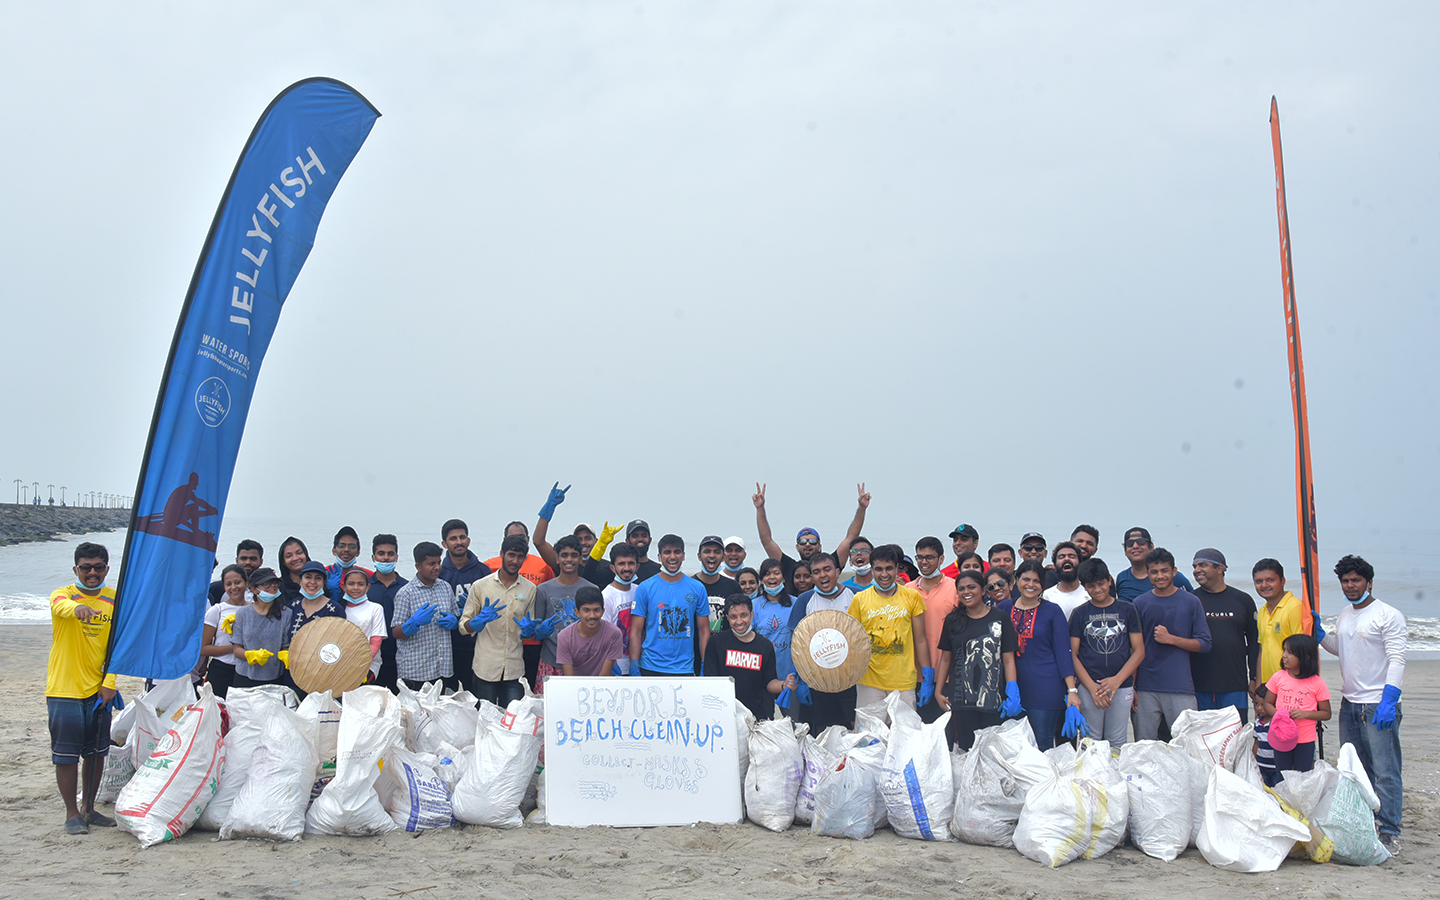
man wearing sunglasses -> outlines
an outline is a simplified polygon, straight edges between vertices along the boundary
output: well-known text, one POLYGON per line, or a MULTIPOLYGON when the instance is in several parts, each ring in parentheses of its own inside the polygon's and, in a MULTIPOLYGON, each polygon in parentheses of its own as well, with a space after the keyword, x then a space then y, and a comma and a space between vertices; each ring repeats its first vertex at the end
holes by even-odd
POLYGON ((53 636, 47 665, 46 696, 52 755, 58 787, 66 809, 66 832, 73 835, 86 834, 91 826, 114 827, 116 821, 95 811, 94 804, 109 748, 112 709, 124 709, 114 674, 104 674, 104 664, 113 618, 115 591, 104 584, 109 569, 107 547, 84 541, 74 550, 74 582, 50 594, 53 636))
MULTIPOLYGON (((1146 557, 1154 547, 1150 534, 1146 528, 1136 526, 1131 528, 1125 532, 1123 543, 1126 556, 1131 565, 1129 569, 1121 570, 1115 580, 1115 588, 1118 599, 1132 603, 1136 598, 1152 589, 1149 577, 1146 557)), ((1193 593, 1192 584, 1186 576, 1177 570, 1174 575, 1174 586, 1193 593)))
MULTIPOLYGON (((769 558, 778 560, 781 564, 787 591, 793 596, 798 593, 794 583, 794 570, 799 560, 809 560, 814 555, 822 550, 819 533, 812 527, 802 528, 797 535, 796 548, 799 559, 793 558, 786 554, 774 540, 765 509, 766 485, 757 482, 752 501, 756 509, 757 528, 762 544, 769 558)), ((861 482, 857 485, 858 501, 857 510, 844 538, 835 550, 836 556, 841 559, 848 555, 852 543, 860 534, 871 497, 861 482)))

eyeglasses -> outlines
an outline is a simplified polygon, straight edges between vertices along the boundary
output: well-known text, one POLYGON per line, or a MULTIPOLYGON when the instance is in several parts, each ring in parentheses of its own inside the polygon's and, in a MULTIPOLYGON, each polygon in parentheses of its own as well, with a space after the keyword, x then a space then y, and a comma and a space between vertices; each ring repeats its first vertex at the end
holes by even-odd
POLYGON ((108 569, 108 564, 100 564, 96 565, 82 564, 75 567, 77 571, 81 573, 102 572, 108 569))
POLYGON ((986 589, 991 591, 1002 590, 1008 588, 1004 581, 997 581, 987 584, 986 589))
POLYGON ((820 542, 818 539, 812 538, 805 538, 797 541, 797 546, 819 546, 820 542))
POLYGON ((335 545, 337 550, 342 550, 359 551, 359 545, 352 543, 343 543, 335 545))
POLYGON ((1133 539, 1128 539, 1124 542, 1124 546, 1128 547, 1143 546, 1147 546, 1150 542, 1140 538, 1131 538, 1133 539))
POLYGON ((1020 549, 1023 552, 1038 552, 1042 553, 1046 550, 1044 545, 1035 545, 1022 545, 1020 549))
POLYGON ((933 554, 918 554, 915 558, 916 562, 933 562, 938 561, 939 557, 933 554))

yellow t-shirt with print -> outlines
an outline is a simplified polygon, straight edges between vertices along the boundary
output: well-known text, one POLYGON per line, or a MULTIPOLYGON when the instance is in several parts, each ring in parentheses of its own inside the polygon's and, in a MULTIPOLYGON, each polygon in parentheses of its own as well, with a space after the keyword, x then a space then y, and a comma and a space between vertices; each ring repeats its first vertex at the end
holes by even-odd
POLYGON ((101 675, 113 620, 115 594, 113 588, 103 587, 98 595, 87 595, 73 584, 52 592, 50 599, 52 618, 52 644, 48 658, 46 692, 47 697, 84 699, 96 695, 100 686, 116 688, 116 677, 112 672, 102 680, 101 675), (86 623, 76 619, 74 613, 78 605, 85 605, 96 611, 86 623))
POLYGON ((1281 667, 1282 644, 1285 638, 1298 633, 1312 633, 1306 626, 1309 618, 1302 603, 1293 593, 1286 591, 1271 614, 1267 603, 1260 603, 1256 614, 1258 634, 1261 646, 1260 673, 1260 684, 1265 684, 1281 667))
POLYGON ((899 584, 890 596, 881 596, 872 585, 854 597, 848 611, 850 615, 858 620, 870 637, 871 653, 869 665, 859 684, 885 691, 907 691, 916 689, 918 675, 915 663, 912 618, 926 614, 925 598, 915 589, 899 584))

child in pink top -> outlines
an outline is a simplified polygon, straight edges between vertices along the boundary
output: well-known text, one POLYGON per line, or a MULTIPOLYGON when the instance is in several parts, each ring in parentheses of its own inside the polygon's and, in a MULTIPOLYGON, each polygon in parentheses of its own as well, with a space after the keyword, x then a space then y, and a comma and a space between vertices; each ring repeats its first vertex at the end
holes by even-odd
POLYGON ((1263 713, 1272 717, 1279 708, 1288 710, 1298 729, 1298 744, 1290 751, 1274 750, 1274 764, 1277 772, 1292 771, 1308 772, 1313 768, 1317 734, 1316 721, 1327 721, 1332 717, 1329 689, 1318 673, 1318 644, 1312 636, 1299 633, 1287 637, 1282 644, 1281 667, 1267 682, 1263 713))

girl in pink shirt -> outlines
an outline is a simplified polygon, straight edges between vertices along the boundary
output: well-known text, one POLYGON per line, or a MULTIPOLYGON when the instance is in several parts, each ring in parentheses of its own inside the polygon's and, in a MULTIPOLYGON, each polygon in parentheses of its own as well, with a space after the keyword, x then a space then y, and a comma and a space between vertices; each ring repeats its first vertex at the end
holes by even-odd
POLYGON ((1331 705, 1328 687, 1318 673, 1318 644, 1312 636, 1299 633, 1287 637, 1282 644, 1281 667, 1267 682, 1266 695, 1263 701, 1265 715, 1272 716, 1280 709, 1288 710, 1298 729, 1298 744, 1291 750, 1274 749, 1274 764, 1277 771, 1309 771, 1313 768, 1317 735, 1316 722, 1331 719, 1331 705))

